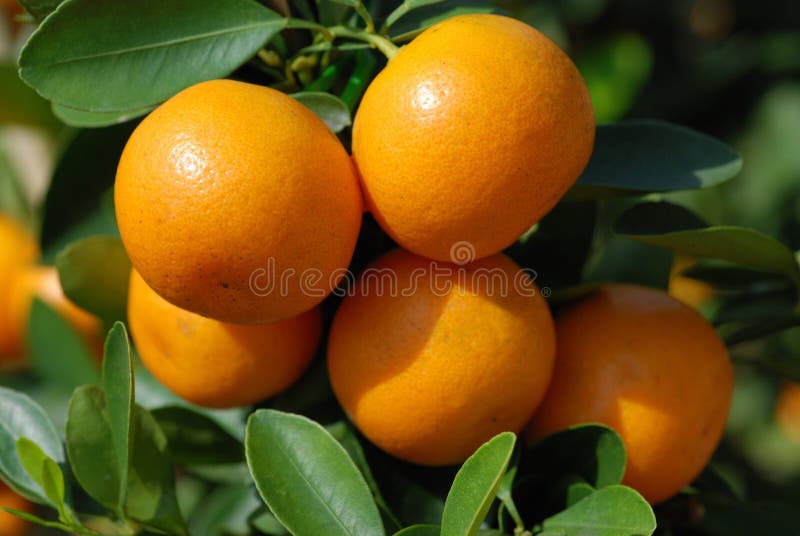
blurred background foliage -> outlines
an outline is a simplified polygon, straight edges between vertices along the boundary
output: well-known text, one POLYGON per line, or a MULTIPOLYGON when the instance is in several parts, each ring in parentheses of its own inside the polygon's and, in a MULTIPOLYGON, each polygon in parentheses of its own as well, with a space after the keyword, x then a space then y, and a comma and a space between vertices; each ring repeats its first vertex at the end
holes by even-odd
MULTIPOLYGON (((642 117, 657 118, 683 124, 726 141, 740 152, 745 163, 741 175, 718 188, 659 196, 693 208, 712 224, 734 224, 756 228, 780 240, 795 250, 800 249, 800 2, 794 0, 667 0, 656 2, 638 0, 496 0, 496 5, 544 32, 568 51, 587 80, 599 123, 642 117)), ((2 21, 0 25, 0 209, 40 227, 45 256, 49 261, 72 239, 98 233, 115 233, 109 190, 120 149, 132 126, 127 124, 84 132, 62 126, 46 103, 16 77, 15 58, 31 29, 23 23, 2 21), (92 173, 84 173, 90 160, 92 173)), ((776 497, 787 503, 800 504, 800 389, 785 389, 785 380, 748 366, 748 361, 767 358, 777 364, 800 357, 800 327, 754 342, 733 346, 732 356, 738 364, 737 389, 725 442, 704 479, 725 482, 728 493, 745 492, 752 507, 776 497)), ((704 523, 726 534, 770 533, 762 526, 751 533, 742 518, 723 509, 725 516, 709 511, 704 523)), ((702 309, 712 317, 727 297, 719 291, 702 309)), ((680 530, 681 519, 661 525, 662 534, 680 530)), ((1 2, 2 8, 20 17, 14 6, 1 2)), ((26 380, 1 378, 0 383, 17 383, 26 380)), ((607 201, 611 209, 628 201, 607 201)), ((710 296, 701 286, 693 295, 710 296)), ((660 518, 670 520, 670 512, 659 511, 660 518)))

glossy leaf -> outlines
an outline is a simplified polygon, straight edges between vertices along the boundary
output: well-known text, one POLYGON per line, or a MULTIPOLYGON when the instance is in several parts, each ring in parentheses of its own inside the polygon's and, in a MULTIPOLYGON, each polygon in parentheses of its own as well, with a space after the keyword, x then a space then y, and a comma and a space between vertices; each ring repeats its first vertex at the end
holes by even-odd
POLYGON ((390 35, 394 41, 402 42, 410 40, 437 23, 452 17, 460 15, 482 13, 497 13, 502 10, 484 0, 457 0, 425 5, 411 12, 394 23, 390 35))
POLYGON ((653 533, 656 527, 656 520, 650 505, 633 489, 616 485, 598 490, 561 512, 545 520, 542 524, 543 531, 539 534, 546 536, 581 536, 587 534, 595 536, 616 536, 625 535, 648 536, 653 533))
POLYGON ((600 424, 582 424, 555 433, 546 437, 531 447, 526 458, 530 465, 526 472, 539 475, 543 480, 554 481, 568 475, 577 476, 598 489, 620 483, 624 474, 626 463, 626 454, 624 445, 619 435, 612 429, 600 424))
POLYGON ((232 485, 217 488, 203 499, 200 503, 189 523, 190 534, 202 535, 243 534, 251 534, 248 522, 250 517, 262 504, 254 488, 250 485, 232 485))
POLYGON ((429 5, 436 4, 443 2, 445 0, 402 0, 404 1, 387 16, 384 25, 384 29, 388 29, 393 25, 401 18, 413 10, 429 5))
POLYGON ((711 187, 738 175, 742 165, 741 157, 731 148, 714 138, 678 125, 652 120, 632 120, 598 127, 594 150, 590 160, 571 195, 575 197, 598 197, 623 194, 640 194, 648 192, 666 192, 711 187))
POLYGON ((16 491, 31 500, 43 504, 51 504, 41 487, 27 473, 20 462, 17 452, 17 441, 24 437, 38 445, 46 455, 60 464, 65 462, 60 436, 42 408, 33 400, 25 394, 0 386, 0 473, 5 481, 16 491))
POLYGON ((52 113, 59 119, 67 125, 82 128, 95 128, 109 126, 123 123, 147 114, 153 109, 150 106, 139 109, 110 112, 93 112, 72 108, 56 103, 52 103, 52 113))
POLYGON ((120 238, 108 236, 94 236, 71 244, 56 257, 56 265, 64 294, 79 306, 107 320, 123 320, 126 316, 127 296, 130 277, 131 264, 120 238))
POLYGON ((67 0, 45 20, 29 40, 19 57, 20 76, 46 98, 67 107, 96 112, 110 112, 132 110, 155 105, 185 88, 201 81, 224 77, 246 61, 286 24, 283 18, 251 0, 173 0, 166 2, 155 0, 67 0))
POLYGON ((259 492, 277 519, 293 534, 359 535, 364 536, 385 534, 379 513, 364 479, 342 446, 318 424, 304 417, 271 410, 259 410, 249 418, 245 443, 247 461, 259 492))
POLYGON ((456 476, 446 501, 442 519, 442 536, 473 536, 477 533, 487 514, 511 459, 516 441, 516 436, 510 432, 504 432, 494 437, 479 448, 462 466, 456 476))
POLYGON ((394 536, 441 536, 441 529, 438 525, 422 524, 414 525, 401 530, 395 533, 394 536))
POLYGON ((32 15, 38 20, 42 20, 59 6, 64 0, 19 0, 20 4, 32 15))
POLYGON ((124 509, 132 439, 132 417, 134 402, 134 383, 132 354, 125 325, 117 321, 106 338, 102 374, 102 381, 105 398, 113 448, 117 462, 118 472, 120 478, 117 505, 119 512, 124 509))
POLYGON ((41 300, 36 299, 32 305, 28 330, 28 338, 34 369, 43 378, 66 389, 71 390, 88 383, 100 383, 96 362, 85 342, 63 318, 41 300))
POLYGON ((753 268, 784 274, 800 286, 800 268, 793 252, 777 240, 752 229, 728 226, 709 226, 690 211, 680 206, 664 202, 649 202, 636 205, 621 215, 614 226, 615 232, 634 240, 666 248, 693 257, 718 259, 753 268))
POLYGON ((152 410, 153 415, 167 438, 173 458, 179 463, 192 464, 224 464, 244 461, 244 445, 224 429, 207 415, 188 407, 176 406, 167 406, 152 410))
POLYGON ((328 93, 320 92, 303 92, 290 95, 310 109, 321 118, 332 132, 336 133, 340 132, 352 124, 350 111, 345 103, 337 97, 328 93))

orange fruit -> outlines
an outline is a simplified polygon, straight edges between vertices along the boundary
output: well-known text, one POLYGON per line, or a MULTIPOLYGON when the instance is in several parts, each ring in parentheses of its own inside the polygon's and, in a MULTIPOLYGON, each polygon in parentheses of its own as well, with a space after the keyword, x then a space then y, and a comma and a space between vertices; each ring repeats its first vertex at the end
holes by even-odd
MULTIPOLYGON (((30 523, 10 513, 0 510, 0 534, 4 536, 22 536, 26 534, 30 531, 31 527, 30 523)), ((0 482, 0 507, 6 507, 32 514, 34 510, 34 506, 31 502, 19 495, 2 482, 0 482)))
POLYGON ((670 295, 688 305, 698 308, 710 300, 714 295, 714 291, 712 287, 706 283, 681 275, 683 271, 693 266, 695 262, 692 258, 680 256, 677 256, 673 263, 670 275, 668 291, 670 295))
POLYGON ((361 174, 367 205, 383 229, 404 248, 425 257, 452 262, 450 251, 456 242, 472 243, 478 259, 502 251, 547 213, 578 178, 588 161, 594 143, 595 123, 589 95, 581 75, 566 54, 544 35, 520 21, 496 15, 466 15, 450 18, 428 29, 400 51, 368 87, 355 118, 353 130, 353 153, 361 174))
POLYGON ((18 356, 24 355, 28 321, 34 297, 42 300, 72 326, 82 337, 90 348, 97 353, 102 353, 102 345, 101 322, 97 317, 77 306, 64 295, 56 269, 52 267, 32 265, 18 271, 12 279, 6 299, 5 307, 6 327, 11 355, 18 356))
POLYGON ((321 333, 321 316, 318 307, 287 320, 263 325, 234 325, 206 318, 174 306, 162 298, 146 284, 142 277, 134 270, 131 275, 128 306, 128 319, 132 337, 141 360, 154 376, 176 394, 189 401, 202 406, 222 408, 249 405, 274 395, 287 388, 301 376, 315 353, 321 333))
POLYGON ((216 80, 198 84, 181 92, 152 112, 134 131, 125 148, 118 167, 115 189, 116 212, 123 241, 135 268, 153 289, 176 306, 222 321, 249 324, 289 318, 314 307, 335 288, 354 251, 362 214, 362 198, 352 162, 338 139, 314 113, 289 96, 269 88, 227 80, 216 80))
POLYGON ((546 303, 528 276, 505 255, 496 255, 465 266, 433 262, 397 248, 367 268, 335 316, 328 342, 328 366, 333 389, 345 412, 367 438, 383 450, 406 461, 426 465, 444 465, 462 462, 487 440, 502 431, 519 431, 530 417, 543 396, 551 376, 554 354, 554 335, 552 318, 546 303))
POLYGON ((726 348, 710 324, 697 312, 659 290, 632 285, 613 284, 603 287, 562 314, 556 320, 557 352, 552 383, 527 432, 527 441, 532 442, 546 435, 579 423, 599 422, 614 428, 620 435, 627 449, 627 465, 623 483, 635 488, 651 503, 658 503, 677 493, 697 476, 710 459, 721 438, 731 403, 734 376, 726 348))
POLYGON ((800 443, 800 384, 792 382, 786 382, 781 388, 777 399, 774 411, 774 417, 778 426, 787 437, 796 443, 800 443))
POLYGON ((35 261, 40 255, 38 244, 28 231, 9 217, 0 214, 0 362, 9 360, 13 361, 20 356, 19 340, 20 334, 12 329, 9 324, 7 302, 11 284, 17 271, 35 261))

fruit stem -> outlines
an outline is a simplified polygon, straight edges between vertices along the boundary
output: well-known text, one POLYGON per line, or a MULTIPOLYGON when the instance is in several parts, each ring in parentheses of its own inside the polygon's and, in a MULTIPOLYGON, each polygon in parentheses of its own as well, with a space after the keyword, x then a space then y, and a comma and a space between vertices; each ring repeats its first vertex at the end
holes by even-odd
POLYGON ((327 29, 333 37, 340 37, 358 40, 365 42, 377 49, 382 53, 390 60, 399 52, 400 48, 398 47, 387 38, 377 34, 364 31, 353 30, 343 26, 335 26, 327 29))

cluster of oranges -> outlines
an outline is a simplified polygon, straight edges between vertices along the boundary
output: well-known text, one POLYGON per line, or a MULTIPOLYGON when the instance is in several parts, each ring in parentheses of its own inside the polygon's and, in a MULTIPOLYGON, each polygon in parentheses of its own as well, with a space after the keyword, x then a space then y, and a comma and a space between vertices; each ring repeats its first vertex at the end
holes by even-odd
POLYGON ((732 369, 723 343, 699 313, 660 291, 629 285, 604 285, 554 320, 535 283, 501 252, 550 210, 577 179, 589 159, 594 140, 594 116, 584 81, 568 57, 551 41, 524 23, 494 15, 465 15, 440 22, 402 49, 369 86, 354 121, 352 157, 318 117, 293 99, 272 89, 228 80, 208 81, 184 90, 151 113, 132 134, 120 161, 115 188, 116 211, 122 239, 135 267, 130 286, 129 321, 141 359, 160 380, 180 395, 202 405, 221 407, 253 403, 280 392, 299 377, 314 354, 323 330, 318 304, 338 287, 347 293, 328 330, 327 359, 332 388, 343 409, 366 437, 384 450, 404 460, 429 466, 460 463, 493 434, 508 430, 524 433, 531 442, 559 429, 583 422, 602 422, 618 430, 629 450, 625 480, 652 502, 663 501, 689 483, 707 463, 722 434, 732 393, 732 369), (344 285, 365 208, 399 246, 344 285))
MULTIPOLYGON (((616 429, 629 452, 625 480, 653 503, 666 499, 692 481, 709 459, 722 434, 732 393, 732 371, 725 347, 701 314, 660 291, 631 285, 603 285, 554 318, 529 275, 501 252, 550 210, 577 179, 589 159, 594 140, 594 117, 584 82, 569 58, 552 42, 524 23, 494 15, 465 15, 440 22, 402 49, 369 86, 354 121, 352 156, 316 115, 289 96, 268 88, 229 80, 208 81, 184 90, 151 113, 131 135, 119 164, 115 187, 116 212, 122 239, 133 263, 127 312, 131 333, 142 361, 164 384, 185 399, 209 407, 244 406, 271 397, 296 382, 311 361, 325 330, 319 304, 335 290, 346 294, 327 332, 327 363, 333 390, 345 412, 367 438, 394 456, 420 465, 444 465, 462 462, 484 441, 505 430, 523 433, 529 442, 574 424, 599 421, 616 429), (365 209, 400 247, 375 261, 358 279, 347 274, 365 209)), ((0 218, 0 319, 0 359, 24 355, 24 325, 34 295, 49 303, 92 341, 100 322, 63 298, 54 269, 34 266, 39 254, 34 241, 12 221, 0 218)))

